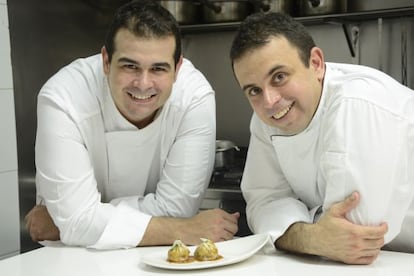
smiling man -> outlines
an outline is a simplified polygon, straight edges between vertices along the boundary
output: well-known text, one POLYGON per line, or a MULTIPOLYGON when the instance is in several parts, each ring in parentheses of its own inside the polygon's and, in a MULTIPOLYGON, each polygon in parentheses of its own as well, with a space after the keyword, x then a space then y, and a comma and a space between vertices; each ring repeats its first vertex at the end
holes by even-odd
POLYGON ((382 72, 363 66, 325 62, 322 50, 317 47, 305 27, 287 15, 275 13, 261 14, 250 15, 241 25, 234 38, 230 54, 235 76, 254 111, 250 126, 251 136, 246 164, 241 186, 247 205, 247 215, 250 228, 256 233, 270 233, 276 248, 289 252, 323 256, 333 260, 351 264, 368 264, 374 262, 384 245, 390 250, 414 252, 414 92, 382 72))
POLYGON ((215 149, 215 106, 214 91, 203 75, 187 60, 182 57, 180 36, 177 23, 170 13, 154 0, 131 1, 118 10, 110 27, 101 54, 77 60, 62 69, 43 86, 38 97, 38 124, 36 144, 36 185, 39 204, 32 209, 26 217, 28 229, 34 241, 59 240, 65 244, 101 249, 172 244, 174 240, 179 239, 188 244, 197 244, 201 236, 216 241, 231 239, 237 231, 238 213, 230 214, 219 209, 197 212, 212 173, 215 149))

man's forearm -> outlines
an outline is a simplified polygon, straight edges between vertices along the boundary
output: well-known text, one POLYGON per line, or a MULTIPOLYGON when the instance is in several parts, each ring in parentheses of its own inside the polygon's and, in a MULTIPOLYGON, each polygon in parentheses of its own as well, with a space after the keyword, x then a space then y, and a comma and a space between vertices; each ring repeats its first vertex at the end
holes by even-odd
POLYGON ((183 224, 185 219, 165 217, 152 217, 145 232, 143 237, 138 246, 168 245, 170 245, 177 239, 182 239, 185 237, 181 237, 182 234, 181 227, 183 224))
POLYGON ((358 225, 351 222, 345 217, 347 213, 358 205, 359 201, 359 193, 353 193, 343 201, 334 204, 329 209, 325 211, 317 222, 313 224, 299 222, 291 225, 288 229, 275 243, 276 248, 287 251, 297 253, 314 255, 326 257, 332 260, 339 261, 350 264, 370 264, 376 259, 384 242, 384 236, 387 231, 387 224, 385 223, 378 226, 368 226, 358 225))
POLYGON ((142 239, 138 246, 163 245, 171 245, 177 239, 182 240, 185 244, 192 245, 198 244, 200 242, 200 238, 207 238, 215 242, 219 241, 232 239, 238 228, 238 222, 239 214, 238 212, 231 214, 219 209, 212 209, 210 210, 205 210, 190 218, 153 217, 151 219, 149 223, 142 239))
POLYGON ((299 254, 316 254, 315 247, 316 246, 315 242, 315 238, 313 233, 315 226, 314 224, 305 223, 301 222, 298 222, 291 225, 281 237, 275 241, 275 247, 280 250, 286 251, 299 254))

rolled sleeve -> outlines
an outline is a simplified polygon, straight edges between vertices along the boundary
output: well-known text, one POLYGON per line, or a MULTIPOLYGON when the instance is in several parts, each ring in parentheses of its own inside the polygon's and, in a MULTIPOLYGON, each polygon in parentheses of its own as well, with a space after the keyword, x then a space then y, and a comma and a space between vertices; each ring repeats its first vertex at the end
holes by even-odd
POLYGON ((136 247, 140 242, 151 219, 151 216, 138 211, 126 202, 121 202, 116 207, 113 215, 106 226, 102 234, 97 242, 88 248, 101 249, 106 249, 129 248, 136 247))

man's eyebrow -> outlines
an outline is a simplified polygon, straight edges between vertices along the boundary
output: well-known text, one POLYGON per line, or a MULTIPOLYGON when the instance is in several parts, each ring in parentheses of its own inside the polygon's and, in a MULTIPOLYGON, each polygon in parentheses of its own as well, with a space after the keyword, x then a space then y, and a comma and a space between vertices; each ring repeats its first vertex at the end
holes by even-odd
POLYGON ((285 67, 284 65, 275 65, 275 66, 271 68, 267 74, 267 76, 271 76, 275 73, 274 72, 279 70, 285 67))
POLYGON ((253 84, 246 84, 248 85, 244 85, 242 88, 242 91, 244 91, 250 88, 256 86, 253 84))
POLYGON ((129 58, 123 57, 122 57, 118 59, 118 62, 124 62, 128 63, 139 64, 138 62, 129 58))

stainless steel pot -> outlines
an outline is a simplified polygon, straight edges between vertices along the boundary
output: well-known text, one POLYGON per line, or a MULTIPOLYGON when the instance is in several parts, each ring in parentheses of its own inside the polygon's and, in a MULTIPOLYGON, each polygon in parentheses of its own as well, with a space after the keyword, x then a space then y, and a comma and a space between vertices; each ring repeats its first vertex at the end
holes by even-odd
POLYGON ((234 142, 227 140, 216 140, 216 145, 215 162, 214 167, 216 170, 219 169, 228 169, 234 166, 235 152, 240 150, 236 145, 234 142))
POLYGON ((328 14, 341 13, 346 12, 347 8, 347 0, 298 0, 298 15, 301 16, 320 15, 324 14, 328 14))
POLYGON ((183 24, 192 24, 199 23, 198 20, 201 14, 201 6, 198 1, 186 0, 163 0, 159 1, 161 5, 169 11, 174 16, 178 23, 183 24))
POLYGON ((412 0, 362 0, 348 0, 348 11, 351 12, 359 12, 375 10, 391 9, 394 8, 413 7, 414 5, 414 1, 412 0))
POLYGON ((294 1, 290 0, 250 0, 253 4, 255 7, 255 11, 258 12, 279 12, 288 14, 292 14, 294 9, 294 1))
POLYGON ((242 21, 246 17, 252 12, 253 8, 252 4, 247 0, 229 0, 200 0, 202 4, 202 14, 203 22, 208 23, 233 22, 231 21, 242 21))

